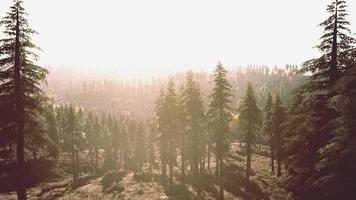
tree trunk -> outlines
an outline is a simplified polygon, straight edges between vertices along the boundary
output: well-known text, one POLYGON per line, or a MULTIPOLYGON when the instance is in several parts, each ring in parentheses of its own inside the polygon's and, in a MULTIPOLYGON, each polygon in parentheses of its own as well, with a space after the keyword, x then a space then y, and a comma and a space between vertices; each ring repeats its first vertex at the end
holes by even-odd
POLYGON ((153 170, 155 163, 155 153, 154 144, 152 136, 151 137, 150 142, 149 157, 149 168, 152 173, 152 171, 153 170))
POLYGON ((167 174, 166 163, 163 161, 161 161, 161 172, 162 184, 165 185, 166 179, 166 172, 167 174))
POLYGON ((185 138, 183 134, 182 139, 181 154, 181 169, 182 183, 184 187, 185 184, 185 138))
POLYGON ((271 140, 271 166, 272 174, 275 174, 274 163, 274 154, 275 156, 274 147, 274 143, 272 138, 271 140))
POLYGON ((77 179, 76 176, 76 157, 74 147, 74 132, 72 132, 71 137, 71 141, 72 145, 71 143, 72 159, 72 167, 73 183, 73 188, 76 188, 77 179))
POLYGON ((177 158, 178 160, 177 152, 177 148, 174 147, 173 150, 173 164, 176 168, 178 165, 178 161, 177 158))
POLYGON ((210 147, 211 149, 210 145, 209 143, 208 147, 207 158, 207 168, 210 173, 210 167, 211 157, 211 153, 210 150, 211 152, 210 147))
POLYGON ((262 151, 262 147, 261 149, 262 144, 260 143, 259 142, 258 147, 260 154, 262 151))
POLYGON ((113 169, 115 172, 118 171, 118 151, 116 145, 113 151, 114 153, 113 157, 114 161, 113 169))
POLYGON ((280 177, 281 175, 281 162, 280 158, 277 158, 277 177, 280 177))
POLYGON ((224 200, 224 196, 223 181, 223 172, 224 174, 223 161, 222 157, 220 154, 219 162, 220 166, 219 169, 220 167, 219 181, 220 191, 219 196, 219 200, 224 200))
POLYGON ((22 88, 21 66, 20 55, 20 31, 19 10, 19 6, 16 2, 17 9, 16 7, 16 28, 15 49, 15 53, 14 76, 14 81, 15 85, 14 92, 16 108, 15 109, 17 133, 17 149, 16 153, 17 159, 17 196, 19 200, 25 200, 27 199, 25 183, 25 173, 24 164, 25 160, 24 157, 24 136, 25 132, 24 115, 24 103, 22 97, 23 93, 22 88))
POLYGON ((78 150, 75 150, 75 164, 76 162, 75 169, 75 174, 78 181, 79 176, 79 172, 80 174, 79 169, 79 154, 78 150))
POLYGON ((280 151, 281 147, 280 149, 281 144, 280 140, 280 136, 279 131, 276 136, 276 142, 277 150, 276 155, 277 153, 276 157, 277 155, 277 177, 280 177, 281 175, 281 164, 280 151))
POLYGON ((193 161, 192 165, 193 169, 193 185, 196 190, 197 190, 197 195, 199 199, 201 190, 200 192, 199 177, 199 167, 200 159, 198 154, 199 150, 198 141, 198 136, 197 127, 195 121, 197 120, 192 119, 192 125, 191 123, 192 128, 192 132, 193 136, 192 140, 193 150, 193 156, 192 154, 193 161))
POLYGON ((173 185, 173 161, 171 161, 169 165, 169 186, 172 187, 173 185))
POLYGON ((223 161, 222 156, 220 144, 221 144, 219 139, 217 143, 216 156, 216 175, 217 183, 219 187, 220 190, 219 195, 219 200, 223 200, 224 199, 224 195, 222 179, 223 161))
POLYGON ((220 167, 219 162, 219 158, 217 153, 215 160, 216 162, 216 167, 215 171, 216 169, 215 175, 215 179, 218 184, 219 181, 219 176, 220 170, 219 169, 220 167))
POLYGON ((202 173, 200 174, 205 173, 205 152, 202 157, 201 168, 200 173, 202 173))
POLYGON ((330 82, 331 84, 334 83, 338 75, 337 60, 337 37, 338 27, 337 29, 338 23, 338 19, 337 21, 338 15, 338 0, 336 0, 335 10, 335 14, 333 35, 332 48, 331 57, 330 76, 330 82))
POLYGON ((95 145, 95 158, 94 171, 95 175, 96 174, 98 169, 98 156, 99 158, 98 151, 98 145, 95 145))
POLYGON ((169 163, 169 182, 171 188, 173 185, 173 173, 174 157, 173 146, 172 142, 172 138, 170 138, 170 145, 169 149, 170 147, 169 163))
POLYGON ((199 198, 201 193, 200 184, 199 165, 198 167, 199 163, 198 165, 199 162, 197 156, 194 160, 194 167, 193 165, 194 174, 193 179, 194 177, 194 187, 197 191, 197 194, 199 200, 199 198))
POLYGON ((93 168, 93 151, 91 147, 89 147, 89 151, 90 161, 90 168, 92 175, 94 171, 93 168))
POLYGON ((150 144, 148 156, 149 168, 149 172, 153 173, 152 172, 153 166, 153 158, 152 160, 153 157, 152 152, 152 148, 151 144, 150 144))
POLYGON ((247 160, 246 167, 247 165, 246 173, 246 177, 248 181, 250 177, 251 167, 251 144, 248 140, 247 142, 246 147, 247 152, 246 150, 247 156, 247 160))

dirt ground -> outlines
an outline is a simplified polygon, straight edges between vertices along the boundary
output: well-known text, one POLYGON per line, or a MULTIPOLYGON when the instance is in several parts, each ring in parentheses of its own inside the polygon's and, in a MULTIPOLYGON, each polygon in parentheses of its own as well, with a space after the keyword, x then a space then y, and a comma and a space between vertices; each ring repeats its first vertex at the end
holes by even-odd
MULTIPOLYGON (((81 186, 74 190, 71 187, 71 178, 70 174, 54 179, 46 180, 35 186, 28 189, 28 200, 50 200, 54 199, 73 200, 80 200, 84 199, 93 200, 109 200, 113 199, 132 200, 157 200, 180 199, 191 199, 196 196, 196 192, 189 182, 183 190, 179 182, 179 177, 175 177, 175 181, 176 187, 174 191, 168 191, 161 183, 159 177, 160 170, 152 171, 147 180, 140 180, 135 177, 135 172, 129 172, 125 174, 112 185, 111 189, 104 189, 103 184, 103 176, 91 179, 81 186)), ((244 199, 259 200, 263 199, 280 200, 287 199, 288 193, 281 188, 277 183, 278 179, 270 173, 270 158, 260 155, 254 154, 252 158, 252 167, 254 170, 254 175, 251 179, 251 187, 244 187, 243 179, 236 178, 236 181, 232 179, 233 187, 227 187, 224 195, 226 200, 235 200, 244 199)), ((231 151, 230 153, 232 157, 239 157, 242 159, 227 159, 227 163, 239 167, 243 170, 245 167, 245 157, 241 155, 238 143, 231 144, 231 151)), ((203 189, 200 195, 201 199, 216 199, 218 188, 216 185, 212 185, 208 178, 206 184, 212 186, 207 189, 203 189)), ((16 200, 16 192, 0 193, 0 200, 16 200)), ((176 173, 179 174, 179 169, 175 168, 176 173)), ((67 159, 61 159, 65 162, 69 162, 67 159)))

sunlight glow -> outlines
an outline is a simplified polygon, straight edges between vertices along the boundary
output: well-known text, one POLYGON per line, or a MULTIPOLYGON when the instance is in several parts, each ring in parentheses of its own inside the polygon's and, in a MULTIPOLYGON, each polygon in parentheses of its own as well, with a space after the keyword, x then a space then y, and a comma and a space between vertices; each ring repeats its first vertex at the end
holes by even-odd
MULTIPOLYGON (((97 0, 35 0, 24 2, 30 17, 30 25, 39 32, 40 36, 33 39, 44 51, 41 55, 40 63, 49 66, 71 65, 103 71, 108 70, 128 74, 134 73, 138 76, 160 74, 165 74, 193 69, 211 70, 218 60, 222 60, 225 65, 231 67, 250 64, 264 64, 272 66, 276 65, 295 64, 299 65, 304 61, 320 54, 312 45, 317 43, 322 31, 317 25, 325 18, 325 12, 326 4, 330 1, 320 0, 251 0, 247 1, 237 0, 182 0, 178 1, 156 0, 129 0, 124 1, 112 0, 101 1, 97 0)), ((348 1, 349 19, 352 24, 356 25, 356 2, 348 1)), ((13 0, 0 0, 0 16, 7 12, 13 0)))

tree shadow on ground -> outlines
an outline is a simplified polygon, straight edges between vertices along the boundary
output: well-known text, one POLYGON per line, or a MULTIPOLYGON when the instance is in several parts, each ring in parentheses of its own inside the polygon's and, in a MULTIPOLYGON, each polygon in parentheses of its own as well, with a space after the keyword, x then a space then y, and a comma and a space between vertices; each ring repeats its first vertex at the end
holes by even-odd
POLYGON ((260 187, 256 182, 252 180, 248 180, 240 173, 233 172, 235 173, 230 172, 226 177, 226 179, 224 179, 224 186, 225 190, 231 193, 235 196, 239 197, 245 200, 266 200, 270 199, 268 194, 264 193, 260 187))
POLYGON ((117 183, 121 181, 126 174, 124 171, 118 171, 120 172, 114 171, 110 171, 103 176, 101 180, 101 184, 104 192, 109 190, 112 189, 113 186, 117 186, 117 183))
MULTIPOLYGON (((56 166, 57 164, 55 160, 39 159, 35 160, 30 160, 26 161, 25 165, 25 169, 26 173, 25 175, 26 187, 32 187, 43 181, 50 179, 54 179, 63 177, 66 175, 64 171, 56 166)), ((0 193, 10 192, 12 191, 16 191, 17 179, 18 170, 17 172, 16 162, 12 162, 5 165, 0 166, 0 193)))
MULTIPOLYGON (((179 181, 175 180, 173 184, 169 186, 169 182, 167 177, 163 179, 161 175, 156 173, 146 172, 139 172, 134 174, 133 179, 138 182, 155 182, 159 184, 163 187, 164 191, 168 198, 173 200, 192 199, 196 199, 196 193, 189 189, 190 185, 184 185, 179 181)), ((187 178, 187 183, 189 179, 190 178, 187 178)))
MULTIPOLYGON (((161 175, 157 173, 144 172, 140 172, 135 174, 133 177, 135 181, 150 182, 154 182, 158 183, 163 186, 165 193, 169 199, 178 200, 187 199, 185 200, 194 199, 205 199, 206 196, 213 197, 217 199, 219 195, 219 189, 216 183, 214 175, 210 173, 206 173, 199 175, 197 187, 194 187, 193 180, 191 174, 187 174, 185 179, 186 185, 181 184, 181 177, 177 174, 174 181, 173 185, 170 186, 167 179, 162 179, 161 175), (200 190, 199 195, 196 193, 200 190)), ((235 169, 226 167, 232 171, 227 170, 223 182, 224 190, 230 193, 235 196, 245 200, 260 200, 269 199, 268 194, 264 193, 260 187, 257 183, 251 180, 249 181, 242 175, 242 171, 239 169, 235 169)))
POLYGON ((190 199, 196 199, 196 194, 189 190, 187 186, 179 183, 180 184, 166 185, 164 186, 164 190, 166 195, 170 198, 169 199, 175 200, 190 199))

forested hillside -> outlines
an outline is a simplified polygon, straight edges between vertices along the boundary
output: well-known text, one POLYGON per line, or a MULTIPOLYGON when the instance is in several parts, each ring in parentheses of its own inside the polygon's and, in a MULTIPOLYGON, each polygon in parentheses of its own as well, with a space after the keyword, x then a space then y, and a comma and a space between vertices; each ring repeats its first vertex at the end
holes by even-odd
POLYGON ((38 33, 31 28, 23 1, 15 0, 8 12, 0 21, 2 33, 0 40, 0 199, 136 199, 140 200, 149 199, 244 199, 249 200, 276 199, 315 200, 356 200, 356 88, 356 43, 347 20, 347 5, 345 0, 332 0, 327 7, 328 18, 320 24, 324 31, 317 46, 322 56, 304 62, 300 67, 289 65, 279 67, 250 65, 241 67, 225 66, 223 61, 217 61, 214 71, 190 71, 173 74, 167 77, 132 80, 104 77, 91 73, 68 69, 47 69, 37 64, 39 48, 32 41, 32 36, 38 33))
MULTIPOLYGON (((55 96, 56 102, 62 103, 69 102, 77 106, 82 106, 91 109, 96 109, 107 112, 107 111, 124 112, 132 114, 139 118, 148 119, 153 117, 154 111, 154 103, 159 94, 160 89, 168 83, 168 77, 159 78, 155 77, 148 80, 138 79, 125 80, 115 79, 107 79, 101 76, 96 76, 94 72, 89 73, 74 71, 67 68, 63 69, 60 68, 52 70, 47 79, 48 84, 44 86, 49 93, 55 96), (79 73, 83 74, 83 76, 75 76, 79 73)), ((292 90, 306 80, 306 77, 297 74, 298 67, 294 65, 288 65, 283 67, 253 66, 248 66, 236 68, 229 68, 228 79, 232 87, 234 95, 232 100, 233 105, 237 105, 244 93, 248 82, 251 81, 258 92, 258 104, 262 107, 268 94, 277 92, 280 93, 283 104, 287 105, 290 101, 292 97, 292 90)), ((212 76, 210 72, 194 72, 194 77, 200 86, 204 103, 207 105, 209 89, 212 85, 212 76)), ((186 74, 173 74, 169 78, 173 79, 176 84, 176 89, 179 89, 184 83, 186 74)))

